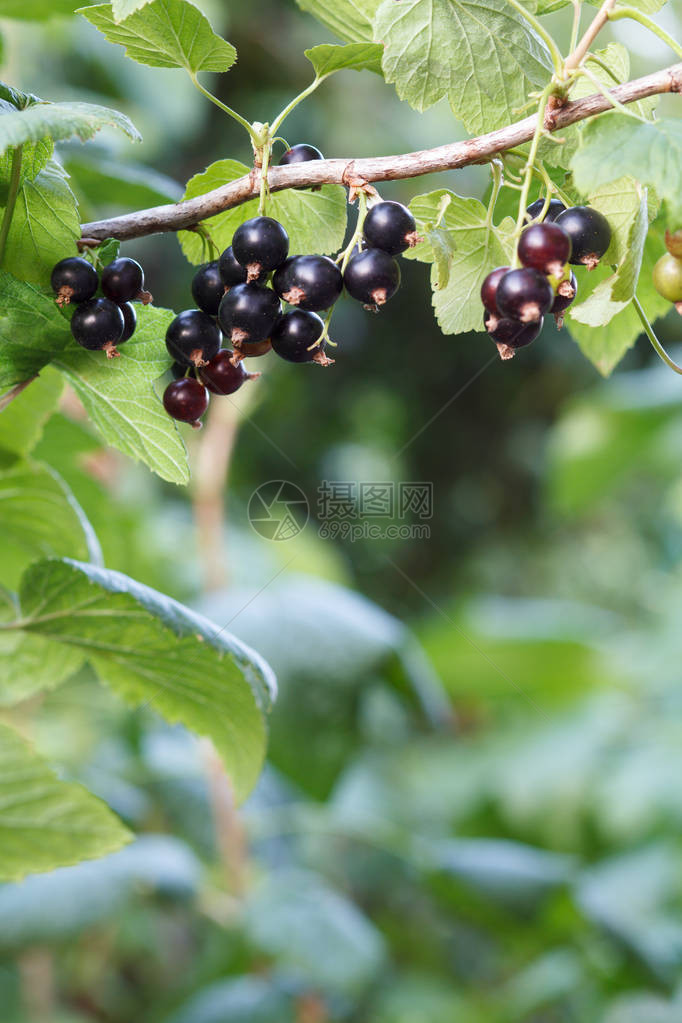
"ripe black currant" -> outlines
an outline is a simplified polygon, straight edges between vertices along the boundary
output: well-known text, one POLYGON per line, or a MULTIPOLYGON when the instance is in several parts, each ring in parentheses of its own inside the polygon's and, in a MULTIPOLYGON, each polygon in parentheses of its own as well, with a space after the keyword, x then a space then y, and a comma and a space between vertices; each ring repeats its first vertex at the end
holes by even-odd
POLYGON ((246 283, 247 277, 247 270, 239 264, 234 256, 231 245, 222 252, 218 264, 219 272, 224 285, 228 288, 237 284, 246 283))
POLYGON ((238 348, 245 342, 253 344, 268 339, 281 313, 281 306, 278 297, 271 289, 255 283, 234 285, 224 296, 219 307, 218 319, 222 330, 231 341, 234 347, 238 348))
POLYGON ((232 361, 235 365, 246 358, 253 358, 260 357, 268 353, 273 348, 269 338, 263 341, 254 343, 242 342, 239 347, 232 354, 232 361))
POLYGON ((417 244, 418 238, 415 219, 409 209, 400 203, 392 201, 385 201, 377 204, 370 209, 366 216, 363 227, 364 237, 369 246, 380 249, 391 255, 396 255, 417 244))
POLYGON ((192 280, 191 287, 192 296, 199 309, 212 316, 216 316, 220 303, 225 291, 225 287, 219 269, 217 260, 203 264, 198 268, 192 280))
POLYGON ((577 206, 568 209, 558 217, 556 222, 569 235, 572 245, 572 255, 570 261, 572 265, 585 265, 589 269, 594 269, 609 247, 611 239, 611 229, 607 220, 599 211, 591 207, 577 206))
POLYGON ((172 381, 166 388, 163 397, 163 402, 166 412, 174 419, 191 424, 195 428, 199 428, 201 424, 199 420, 206 410, 209 402, 209 393, 202 384, 192 376, 172 381))
POLYGON ((301 143, 289 148, 282 156, 279 161, 279 165, 286 165, 324 159, 323 154, 315 147, 309 144, 301 143))
POLYGON ((102 291, 107 298, 119 304, 138 298, 147 304, 153 298, 144 289, 144 273, 140 263, 128 257, 120 257, 104 268, 101 275, 102 291))
POLYGON ((343 279, 340 269, 329 257, 317 255, 303 255, 290 258, 274 273, 273 286, 278 295, 288 303, 313 312, 327 309, 334 304, 339 297, 343 287, 343 279))
MULTIPOLYGON (((566 206, 559 200, 554 198, 550 200, 547 211, 542 222, 554 222, 558 216, 566 210, 566 206)), ((529 222, 540 216, 545 202, 544 198, 540 198, 532 203, 528 206, 524 217, 524 222, 529 222)))
POLYGON ((199 371, 199 377, 201 381, 211 392, 221 395, 229 395, 237 391, 246 380, 257 378, 261 373, 250 373, 245 370, 241 361, 233 361, 233 352, 228 349, 221 349, 211 361, 199 371))
POLYGON ((68 257, 57 263, 52 270, 51 279, 51 286, 57 297, 56 302, 58 306, 62 307, 72 302, 82 302, 92 298, 96 291, 99 283, 98 275, 93 265, 81 257, 68 257))
POLYGON ((130 302, 121 303, 119 307, 123 315, 124 323, 123 332, 117 344, 121 344, 130 339, 136 329, 137 321, 137 315, 134 307, 130 302))
POLYGON ((563 273, 564 267, 571 257, 571 241, 567 233, 557 223, 545 222, 532 225, 526 228, 521 235, 518 246, 518 255, 523 266, 533 268, 545 274, 560 277, 563 273))
POLYGON ((300 363, 313 361, 325 366, 334 362, 326 356, 324 342, 316 345, 324 329, 324 324, 320 317, 313 312, 297 309, 285 314, 281 317, 272 333, 272 349, 281 357, 288 361, 300 363))
POLYGON ((233 254, 237 260, 247 271, 247 282, 255 281, 264 271, 268 272, 277 269, 287 258, 289 247, 289 238, 283 226, 275 219, 263 215, 245 221, 235 232, 232 241, 233 254))
POLYGON ((350 259, 344 274, 344 284, 350 295, 371 309, 384 305, 397 291, 401 279, 400 268, 396 260, 382 250, 375 248, 367 248, 350 259))
POLYGON ((166 333, 166 345, 169 353, 177 362, 199 367, 204 365, 217 354, 220 347, 221 335, 213 319, 206 313, 200 310, 194 309, 180 312, 170 324, 166 333))
POLYGON ((553 304, 550 311, 554 316, 559 329, 563 324, 565 312, 574 300, 577 294, 578 286, 575 274, 571 271, 570 278, 560 282, 553 304))
POLYGON ((554 292, 546 276, 534 269, 524 268, 511 270, 503 276, 499 282, 496 294, 496 301, 499 312, 506 318, 518 320, 522 323, 532 323, 538 321, 550 310, 554 300, 554 292))
POLYGON ((78 305, 71 319, 71 329, 74 339, 83 347, 89 350, 104 350, 109 359, 119 355, 115 345, 121 340, 124 328, 124 316, 119 306, 105 298, 94 298, 78 305))
POLYGON ((507 360, 513 357, 517 349, 526 346, 536 339, 541 332, 544 321, 542 317, 538 322, 529 324, 525 326, 516 320, 506 319, 497 320, 493 325, 494 316, 486 310, 484 317, 484 323, 491 337, 495 342, 501 358, 507 360))
POLYGON ((490 321, 492 325, 489 329, 494 329, 495 325, 501 316, 496 303, 496 296, 497 288, 502 277, 509 271, 510 267, 506 266, 502 266, 495 269, 489 273, 483 282, 480 293, 482 302, 486 310, 491 314, 490 321))

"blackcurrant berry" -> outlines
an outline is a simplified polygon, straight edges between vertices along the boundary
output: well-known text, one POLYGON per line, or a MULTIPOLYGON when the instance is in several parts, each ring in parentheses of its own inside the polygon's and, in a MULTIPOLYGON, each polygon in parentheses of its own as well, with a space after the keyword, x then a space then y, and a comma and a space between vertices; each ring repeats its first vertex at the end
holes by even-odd
POLYGON ((193 308, 179 313, 170 324, 166 333, 166 345, 169 353, 177 362, 199 367, 204 365, 217 354, 220 347, 221 335, 213 319, 207 313, 193 308))
POLYGON ((102 270, 102 289, 106 297, 117 303, 122 303, 138 298, 146 303, 151 302, 151 295, 144 290, 144 273, 140 263, 128 257, 119 257, 102 270))
POLYGON ((282 358, 291 362, 300 363, 313 361, 325 366, 334 362, 324 354, 325 342, 316 345, 324 329, 323 321, 315 313, 302 310, 294 310, 281 317, 272 333, 272 349, 282 358))
POLYGON ((221 395, 229 395, 237 391, 246 380, 257 378, 261 374, 247 372, 240 361, 233 361, 233 352, 228 349, 223 349, 204 367, 199 372, 200 381, 212 392, 221 395))
POLYGON ((78 305, 71 319, 71 329, 74 339, 83 347, 89 350, 104 350, 109 359, 119 355, 115 345, 120 341, 124 328, 124 316, 119 306, 105 298, 94 298, 78 305))
POLYGON ((385 304, 395 293, 400 285, 401 276, 399 264, 384 251, 376 248, 367 248, 350 259, 344 274, 344 284, 350 295, 373 310, 385 304))
POLYGON ((172 382, 166 387, 163 397, 163 402, 166 412, 174 419, 191 424, 195 428, 199 428, 201 424, 199 420, 206 410, 209 402, 209 395, 202 383, 191 377, 186 377, 172 382))
MULTIPOLYGON (((554 222, 558 216, 566 210, 566 206, 559 200, 555 198, 550 200, 546 214, 543 218, 543 222, 554 222)), ((529 222, 540 216, 545 202, 544 198, 540 198, 528 206, 524 218, 524 222, 529 222)))
POLYGON ((594 269, 609 247, 611 239, 611 229, 607 220, 599 211, 591 207, 577 206, 568 209, 557 218, 556 222, 569 235, 572 245, 572 255, 570 261, 572 265, 585 265, 589 269, 594 269))
POLYGON ((302 143, 295 145, 286 151, 279 160, 279 165, 288 165, 311 161, 324 159, 323 154, 315 147, 309 144, 302 143))
POLYGON ((544 321, 542 317, 538 322, 529 324, 525 326, 516 320, 505 319, 497 320, 493 327, 492 323, 493 317, 487 310, 484 316, 484 323, 491 337, 495 342, 502 360, 507 360, 513 357, 516 350, 529 344, 537 338, 542 329, 544 321))
POLYGON ((483 282, 480 293, 482 302, 485 308, 492 316, 495 321, 501 318, 496 302, 496 296, 497 288, 502 277, 509 271, 510 267, 506 266, 502 266, 495 269, 489 273, 483 282))
POLYGON ((121 344, 130 339, 136 329, 137 321, 137 315, 134 307, 130 302, 121 303, 119 307, 123 315, 124 323, 123 332, 117 344, 121 344))
POLYGON ((546 276, 534 269, 525 267, 520 269, 513 269, 503 276, 499 282, 496 294, 496 301, 499 312, 506 318, 515 319, 523 323, 532 323, 538 321, 550 310, 554 300, 554 292, 546 276))
POLYGON ((193 298, 199 309, 212 316, 216 316, 222 298, 225 292, 225 287, 219 269, 217 260, 200 266, 192 279, 191 290, 193 298))
POLYGON ((225 287, 229 288, 237 284, 246 283, 247 277, 247 270, 236 261, 231 245, 221 253, 218 263, 218 266, 221 278, 225 287))
POLYGON ((99 283, 98 275, 93 265, 81 257, 68 257, 57 263, 52 270, 51 279, 51 286, 57 296, 56 301, 58 306, 62 307, 72 302, 82 302, 92 298, 96 291, 99 283))
POLYGON ((235 349, 232 355, 232 361, 235 365, 246 358, 253 358, 260 357, 268 353, 273 348, 269 338, 263 341, 255 343, 241 343, 239 348, 235 349))
POLYGON ((253 344, 268 339, 281 313, 280 301, 274 291, 269 288, 253 283, 235 285, 224 295, 219 308, 218 318, 222 331, 231 341, 234 347, 238 348, 245 342, 253 344))
POLYGON ((317 255, 303 255, 290 258, 274 273, 273 286, 278 295, 288 303, 313 312, 326 309, 333 305, 340 296, 343 286, 343 279, 340 269, 329 257, 317 255))
POLYGON ((287 259, 289 247, 289 238, 283 226, 275 219, 263 215, 245 221, 235 232, 232 241, 233 253, 238 262, 247 269, 247 282, 255 281, 264 272, 275 270, 287 259))
POLYGON ((662 297, 673 303, 682 302, 682 261, 669 253, 665 253, 656 263, 653 270, 653 283, 656 290, 662 297))
POLYGON ((532 224, 524 230, 519 240, 518 249, 518 256, 523 266, 533 268, 545 274, 561 277, 563 273, 564 267, 571 257, 571 241, 568 235, 557 223, 546 223, 532 224))
POLYGON ((410 210, 400 203, 392 201, 385 201, 377 204, 370 209, 366 216, 363 227, 363 233, 368 245, 382 250, 392 255, 396 255, 417 244, 419 238, 416 229, 416 222, 410 210))
POLYGON ((550 311, 554 315, 557 326, 560 329, 563 325, 565 312, 574 300, 577 294, 578 286, 575 274, 571 271, 570 278, 560 282, 553 304, 550 311))

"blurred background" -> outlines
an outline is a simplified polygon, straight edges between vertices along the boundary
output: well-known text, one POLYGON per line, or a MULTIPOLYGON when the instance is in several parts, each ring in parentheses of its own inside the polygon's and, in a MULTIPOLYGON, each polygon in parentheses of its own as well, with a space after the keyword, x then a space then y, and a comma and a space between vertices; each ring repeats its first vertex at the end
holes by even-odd
MULTIPOLYGON (((579 1023, 678 1023, 682 1018, 682 630, 682 385, 641 339, 609 381, 602 380, 567 333, 551 329, 509 364, 494 360, 485 334, 443 337, 433 320, 426 267, 402 261, 404 287, 377 318, 344 300, 334 316, 335 366, 327 371, 265 357, 250 365, 264 375, 221 407, 198 437, 188 433, 195 478, 189 493, 166 485, 101 445, 70 396, 48 423, 36 454, 62 472, 99 533, 108 565, 188 602, 265 654, 279 675, 281 694, 272 716, 270 756, 257 791, 238 813, 211 749, 151 713, 127 709, 84 672, 56 692, 22 707, 26 728, 61 771, 105 798, 141 838, 116 855, 0 887, 0 1016, 3 1023, 579 1023), (320 534, 322 481, 429 484, 432 514, 382 521, 379 539, 320 534), (297 485, 310 504, 310 522, 292 539, 270 542, 250 527, 247 510, 254 490, 273 479, 297 485), (390 540, 389 524, 429 527, 390 540)), ((137 149, 110 137, 60 150, 86 220, 178 198, 188 178, 222 156, 249 161, 248 143, 238 127, 195 93, 182 73, 136 66, 80 19, 57 17, 47 24, 2 20, 4 80, 49 99, 80 98, 124 109, 145 136, 137 149)), ((463 137, 445 104, 417 116, 376 76, 348 72, 327 83, 286 122, 287 141, 314 143, 329 157, 396 153, 463 137)), ((212 88, 250 120, 267 120, 309 81, 303 48, 330 37, 291 1, 204 2, 201 8, 240 52, 237 66, 212 88)), ((122 251, 142 261, 157 305, 189 308, 191 269, 170 234, 127 244, 122 251)), ((381 187, 382 196, 403 200, 441 186, 481 197, 489 181, 483 167, 381 187)), ((663 45, 619 24, 612 34, 631 48, 633 77, 672 62, 663 45)), ((656 328, 672 352, 682 339, 682 322, 674 312, 656 328)), ((682 12, 677 0, 659 17, 679 38, 682 12)), ((565 38, 564 11, 552 26, 565 38)))

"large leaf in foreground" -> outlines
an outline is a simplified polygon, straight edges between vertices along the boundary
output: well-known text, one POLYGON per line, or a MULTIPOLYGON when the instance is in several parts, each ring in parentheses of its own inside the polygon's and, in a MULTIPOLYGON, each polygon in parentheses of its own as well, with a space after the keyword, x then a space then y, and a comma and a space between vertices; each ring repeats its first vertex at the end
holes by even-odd
POLYGON ((134 141, 140 141, 140 134, 126 115, 113 109, 93 104, 78 102, 51 103, 40 102, 23 109, 3 114, 0 118, 0 154, 11 148, 30 142, 36 143, 47 137, 59 142, 74 136, 86 142, 104 127, 117 128, 134 141))
POLYGON ((38 289, 0 269, 0 391, 4 391, 16 384, 31 378, 59 352, 69 344, 71 339, 68 323, 56 307, 52 296, 45 295, 38 289))
POLYGON ((341 38, 349 42, 371 42, 373 38, 373 20, 381 0, 297 0, 299 8, 311 14, 327 28, 341 38))

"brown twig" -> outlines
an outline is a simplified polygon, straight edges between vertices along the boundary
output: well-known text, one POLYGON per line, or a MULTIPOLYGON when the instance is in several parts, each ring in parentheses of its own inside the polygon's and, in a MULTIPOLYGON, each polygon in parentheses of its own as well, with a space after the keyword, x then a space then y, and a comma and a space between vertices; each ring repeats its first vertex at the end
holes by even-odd
MULTIPOLYGON (((332 183, 344 184, 352 176, 367 183, 379 181, 410 178, 488 161, 497 154, 526 142, 533 137, 536 119, 533 115, 521 121, 479 137, 434 148, 395 156, 311 161, 306 163, 271 167, 268 177, 270 191, 332 183)), ((198 197, 178 203, 155 207, 106 220, 86 224, 82 226, 83 236, 102 239, 109 237, 125 240, 161 232, 182 230, 258 196, 260 189, 260 174, 252 170, 249 174, 198 197)), ((618 102, 626 104, 657 94, 682 91, 682 64, 678 64, 614 88, 610 93, 618 102)), ((558 130, 610 109, 613 105, 607 96, 598 93, 565 105, 552 115, 552 130, 558 130)))

